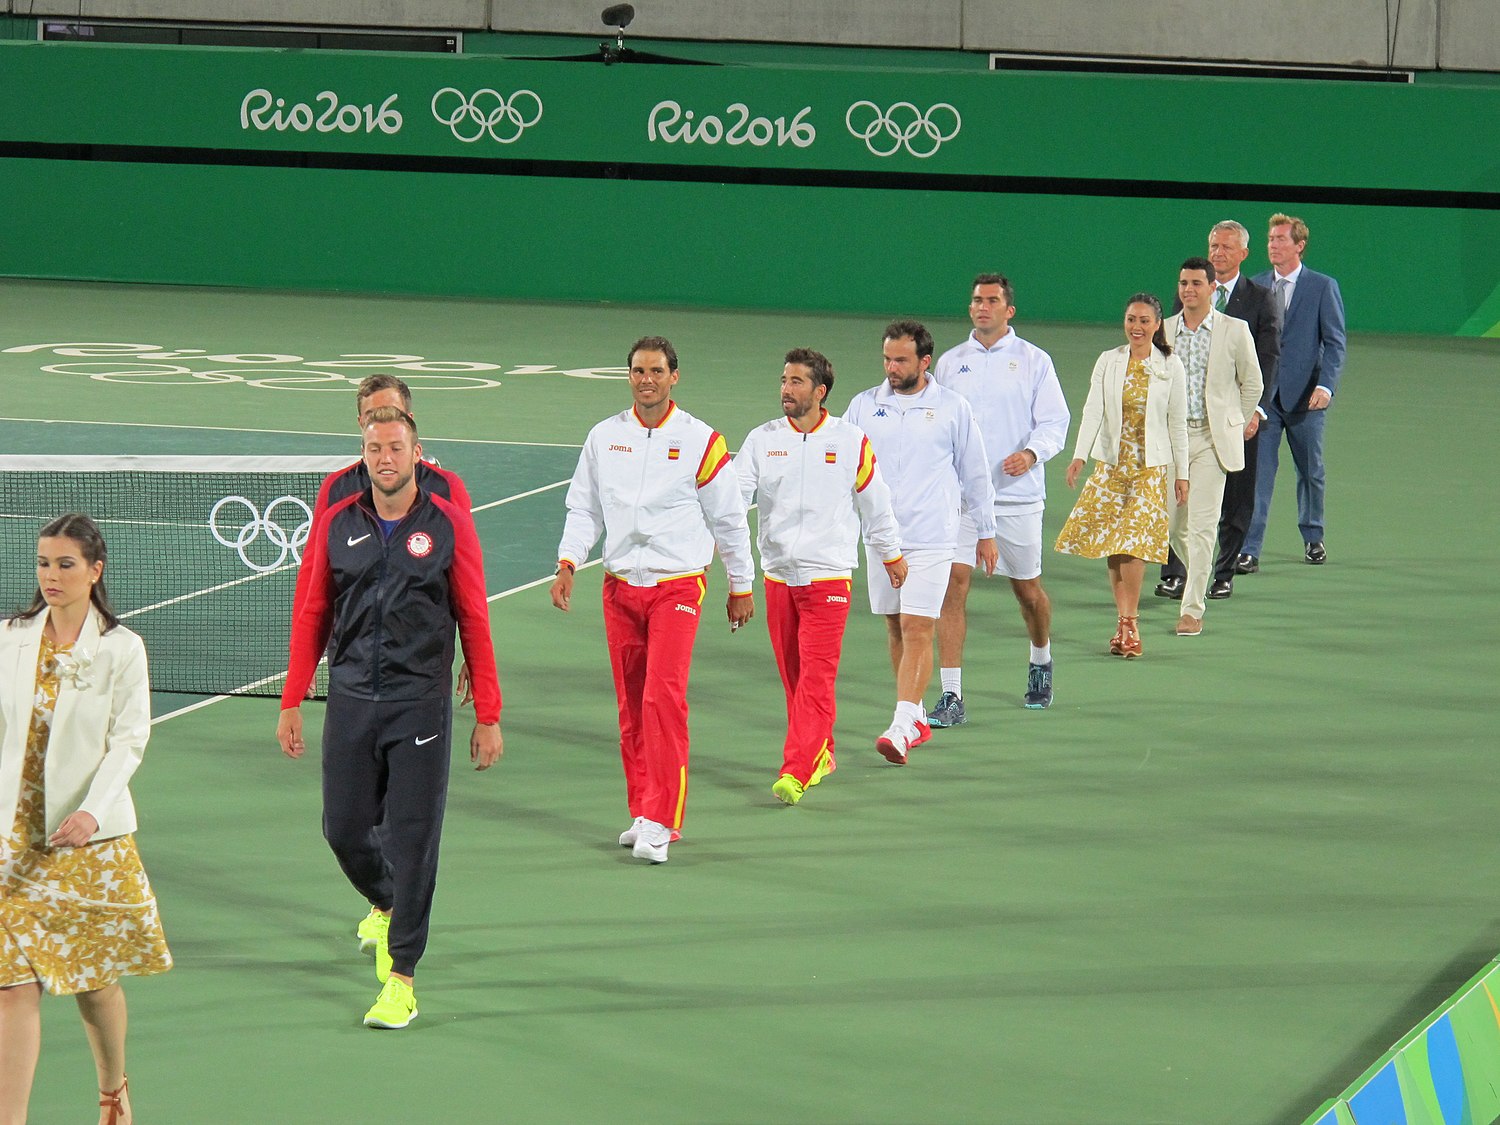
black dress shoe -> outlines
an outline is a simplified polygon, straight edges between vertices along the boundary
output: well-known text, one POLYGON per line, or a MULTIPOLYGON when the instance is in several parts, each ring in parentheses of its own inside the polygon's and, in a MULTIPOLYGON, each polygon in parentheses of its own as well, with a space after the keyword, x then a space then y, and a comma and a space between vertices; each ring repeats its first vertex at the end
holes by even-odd
POLYGON ((1232 596, 1233 584, 1232 579, 1214 579, 1207 593, 1207 598, 1215 600, 1226 599, 1232 596))
POLYGON ((1237 557, 1234 569, 1236 573, 1242 575, 1256 573, 1259 569, 1258 556, 1242 554, 1237 557))
POLYGON ((1155 596, 1177 600, 1182 599, 1185 582, 1185 578, 1177 576, 1169 576, 1161 580, 1155 588, 1155 596))
POLYGON ((1307 544, 1305 554, 1306 561, 1310 564, 1321 565, 1326 562, 1326 551, 1323 542, 1319 541, 1307 544))

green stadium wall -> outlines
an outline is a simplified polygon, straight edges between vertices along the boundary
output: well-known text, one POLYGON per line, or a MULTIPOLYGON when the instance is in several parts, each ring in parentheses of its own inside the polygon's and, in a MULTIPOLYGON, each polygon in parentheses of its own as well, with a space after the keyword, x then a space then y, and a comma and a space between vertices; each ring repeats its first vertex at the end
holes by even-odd
POLYGON ((1307 262, 1340 278, 1353 329, 1482 335, 1500 330, 1500 151, 1479 138, 1500 109, 1500 87, 1007 73, 886 66, 607 66, 478 55, 445 56, 0 42, 0 274, 12 276, 936 315, 951 313, 972 272, 999 267, 1017 281, 1019 310, 1030 319, 1112 321, 1126 295, 1142 287, 1170 296, 1179 260, 1202 251, 1210 224, 1234 216, 1252 229, 1251 270, 1265 268, 1260 231, 1273 210, 1297 212, 1313 229, 1307 262), (465 139, 441 118, 484 89, 533 92, 544 112, 512 139, 465 139), (947 135, 928 155, 880 154, 848 125, 903 101, 929 113, 947 135), (712 114, 727 128, 742 119, 739 145, 704 120, 712 114))

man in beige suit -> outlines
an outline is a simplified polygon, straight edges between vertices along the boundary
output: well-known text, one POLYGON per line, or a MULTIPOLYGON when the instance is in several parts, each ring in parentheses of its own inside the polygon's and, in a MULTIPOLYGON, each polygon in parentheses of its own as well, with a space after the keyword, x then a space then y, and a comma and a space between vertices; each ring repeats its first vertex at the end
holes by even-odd
POLYGON ((1187 571, 1177 635, 1192 636, 1202 633, 1206 590, 1214 569, 1215 543, 1226 474, 1244 468, 1244 442, 1254 436, 1260 421, 1255 409, 1262 391, 1262 378, 1252 334, 1246 322, 1213 309, 1215 269, 1205 257, 1188 258, 1180 269, 1178 289, 1182 310, 1165 321, 1165 335, 1187 372, 1188 393, 1189 487, 1188 502, 1171 507, 1168 529, 1172 547, 1186 562, 1187 571))

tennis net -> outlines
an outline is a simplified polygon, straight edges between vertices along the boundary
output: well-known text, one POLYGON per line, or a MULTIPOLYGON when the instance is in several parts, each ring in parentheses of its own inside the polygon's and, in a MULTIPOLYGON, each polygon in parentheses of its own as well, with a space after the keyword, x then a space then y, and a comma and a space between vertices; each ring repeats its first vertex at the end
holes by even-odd
MULTIPOLYGON (((153 691, 201 694, 280 695, 286 669, 293 590, 319 486, 328 473, 351 465, 350 457, 0 456, 0 613, 8 614, 29 606, 36 590, 34 566, 37 532, 53 518, 72 511, 87 514, 99 524, 109 550, 106 579, 112 603, 126 625, 141 635, 149 653, 153 691)), ((319 670, 315 691, 320 698, 326 691, 326 665, 319 670)))

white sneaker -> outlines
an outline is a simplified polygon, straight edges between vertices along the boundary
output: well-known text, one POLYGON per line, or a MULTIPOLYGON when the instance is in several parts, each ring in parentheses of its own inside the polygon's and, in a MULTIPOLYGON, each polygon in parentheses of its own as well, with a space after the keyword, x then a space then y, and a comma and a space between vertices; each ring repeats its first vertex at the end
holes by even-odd
POLYGON ((895 765, 906 765, 908 749, 912 739, 912 724, 905 721, 895 721, 875 742, 875 748, 888 761, 895 765))
POLYGON ((632 847, 636 844, 639 832, 646 819, 639 816, 634 818, 630 827, 620 834, 618 840, 620 847, 632 847))
POLYGON ((636 833, 636 838, 632 853, 635 858, 646 860, 654 864, 661 864, 667 862, 671 831, 663 825, 641 817, 636 833))

